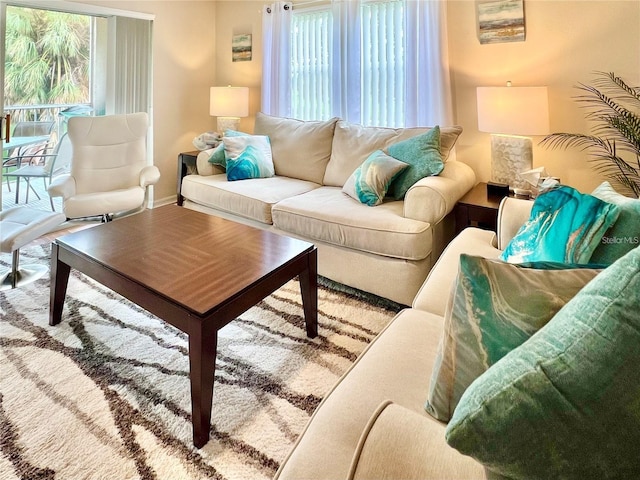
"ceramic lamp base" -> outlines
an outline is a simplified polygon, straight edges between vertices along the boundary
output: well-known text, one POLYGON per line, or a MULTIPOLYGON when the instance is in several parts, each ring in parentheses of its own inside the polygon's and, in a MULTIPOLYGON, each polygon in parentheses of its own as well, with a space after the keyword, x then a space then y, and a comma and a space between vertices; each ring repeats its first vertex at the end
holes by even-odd
POLYGON ((224 135, 225 130, 238 130, 240 119, 239 117, 217 117, 217 130, 220 135, 224 135))
POLYGON ((519 174, 532 168, 532 142, 530 138, 526 137, 492 134, 491 139, 492 159, 491 178, 492 182, 509 184, 510 190, 520 192, 520 194, 529 192, 529 185, 519 174))

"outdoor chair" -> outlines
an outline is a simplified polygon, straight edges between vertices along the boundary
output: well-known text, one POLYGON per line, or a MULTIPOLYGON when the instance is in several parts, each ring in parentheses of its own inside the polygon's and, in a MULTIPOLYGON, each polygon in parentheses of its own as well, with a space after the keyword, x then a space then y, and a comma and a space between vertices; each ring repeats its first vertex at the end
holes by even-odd
POLYGON ((95 217, 101 217, 103 222, 109 221, 115 216, 123 216, 143 210, 146 206, 148 195, 148 186, 156 184, 160 177, 160 172, 156 166, 148 164, 146 144, 147 142, 148 116, 145 112, 128 114, 88 117, 81 116, 70 118, 68 124, 68 133, 72 146, 72 156, 69 174, 60 176, 54 179, 47 190, 52 197, 62 197, 63 211, 68 219, 95 217))
MULTIPOLYGON (((19 204, 19 195, 20 179, 25 179, 27 184, 25 203, 29 203, 29 190, 32 190, 36 196, 40 199, 38 193, 33 187, 30 182, 33 178, 43 178, 45 190, 48 187, 47 180, 50 185, 53 178, 69 171, 72 155, 72 148, 70 140, 67 134, 64 134, 54 148, 53 153, 49 154, 23 155, 20 159, 28 163, 4 175, 8 176, 15 177, 16 181, 15 203, 19 204), (44 165, 40 165, 32 163, 30 157, 42 157, 45 161, 44 165)), ((52 211, 55 211, 53 199, 49 198, 52 211)))
MULTIPOLYGON (((11 168, 17 168, 22 166, 22 161, 24 157, 29 156, 29 161, 40 161, 40 157, 39 153, 46 153, 50 140, 49 138, 55 126, 55 121, 24 121, 16 123, 12 135, 14 137, 26 137, 47 136, 47 140, 39 143, 32 144, 14 149, 8 154, 8 158, 4 159, 2 165, 4 176, 8 173, 11 168)), ((10 192, 11 190, 9 179, 7 177, 7 186, 10 192)))

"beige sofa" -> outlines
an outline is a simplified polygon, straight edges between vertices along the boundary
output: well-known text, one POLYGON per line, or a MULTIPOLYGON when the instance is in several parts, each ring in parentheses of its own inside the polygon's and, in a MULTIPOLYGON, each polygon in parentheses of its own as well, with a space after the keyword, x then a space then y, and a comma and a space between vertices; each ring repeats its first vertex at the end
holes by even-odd
POLYGON ((254 134, 269 135, 276 177, 228 182, 223 171, 209 163, 210 150, 198 155, 197 174, 187 176, 182 180, 181 193, 185 199, 184 206, 310 241, 318 247, 318 274, 337 282, 387 298, 408 306, 443 249, 454 236, 453 209, 456 203, 475 183, 475 175, 469 166, 455 160, 452 149, 462 129, 458 127, 441 127, 441 151, 446 166, 439 175, 423 178, 410 188, 402 201, 391 201, 372 207, 360 203, 342 192, 343 184, 370 153, 424 132, 427 128, 392 129, 360 126, 334 118, 328 121, 303 121, 257 114, 254 134))
POLYGON ((446 304, 456 275, 459 255, 465 253, 496 259, 503 248, 529 216, 532 202, 508 198, 503 201, 499 214, 498 234, 474 228, 467 228, 449 244, 415 298, 411 308, 401 311, 369 346, 321 403, 276 475, 277 480, 294 479, 419 479, 456 480, 485 478, 485 469, 474 460, 459 453, 447 445, 444 434, 446 425, 432 418, 424 410, 433 365, 442 331, 446 304))

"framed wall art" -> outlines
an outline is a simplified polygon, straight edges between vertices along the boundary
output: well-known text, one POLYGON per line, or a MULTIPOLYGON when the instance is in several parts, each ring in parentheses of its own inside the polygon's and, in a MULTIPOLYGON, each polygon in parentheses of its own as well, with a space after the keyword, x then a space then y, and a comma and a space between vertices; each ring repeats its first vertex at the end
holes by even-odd
POLYGON ((241 34, 239 35, 234 35, 232 39, 232 62, 246 61, 250 61, 252 58, 252 34, 241 34))
POLYGON ((478 37, 481 44, 523 41, 525 40, 525 29, 524 0, 476 0, 478 37))

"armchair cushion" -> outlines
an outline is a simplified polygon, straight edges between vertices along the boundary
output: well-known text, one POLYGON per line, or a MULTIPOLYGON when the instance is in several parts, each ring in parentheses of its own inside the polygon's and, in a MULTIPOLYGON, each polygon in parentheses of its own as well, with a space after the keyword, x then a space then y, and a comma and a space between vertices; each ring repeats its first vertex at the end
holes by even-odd
POLYGON ((150 165, 143 168, 140 173, 140 186, 144 188, 150 185, 153 185, 159 181, 160 177, 160 172, 158 168, 154 165, 150 165))
POLYGON ((587 285, 539 332, 490 368, 467 389, 456 409, 446 431, 447 442, 462 453, 474 457, 494 472, 509 478, 555 478, 574 479, 597 478, 636 478, 640 468, 638 449, 640 442, 640 368, 640 314, 640 248, 635 248, 602 272, 587 285))
POLYGON ((68 174, 64 174, 57 177, 53 179, 47 189, 48 193, 51 197, 61 197, 64 199, 70 198, 76 194, 76 185, 74 177, 68 174))

